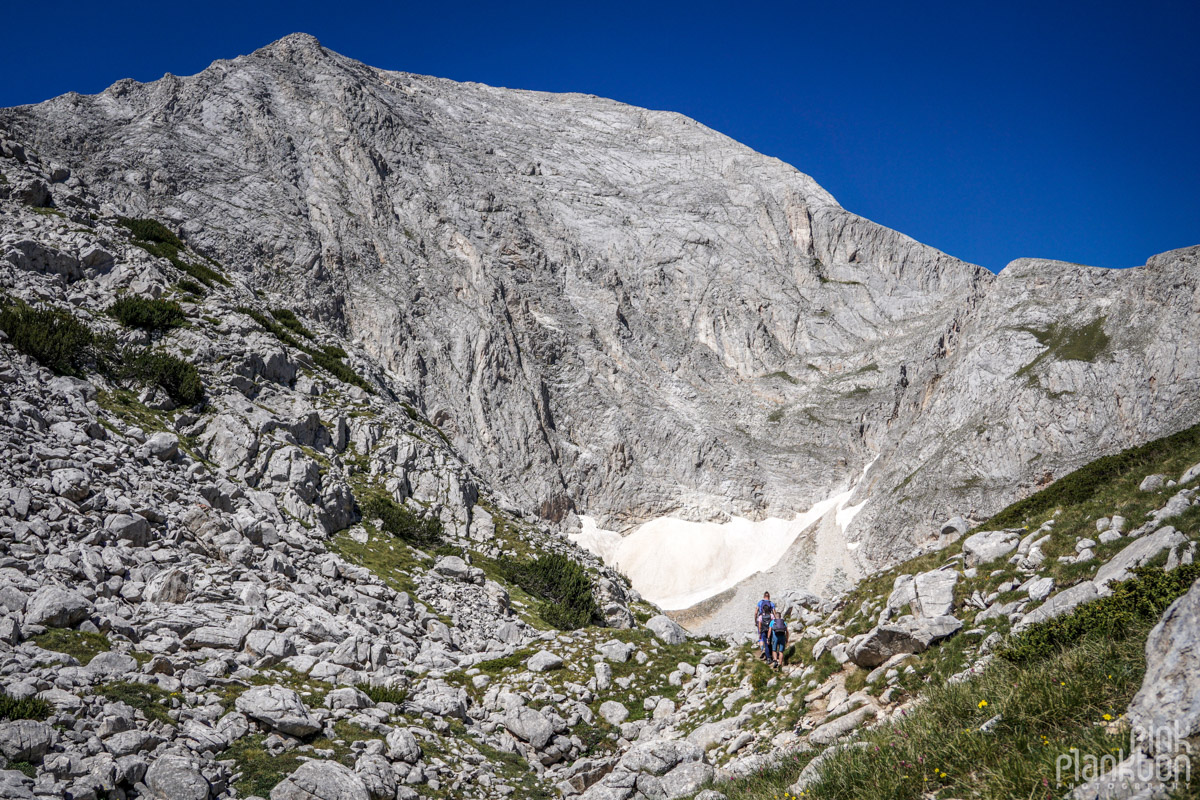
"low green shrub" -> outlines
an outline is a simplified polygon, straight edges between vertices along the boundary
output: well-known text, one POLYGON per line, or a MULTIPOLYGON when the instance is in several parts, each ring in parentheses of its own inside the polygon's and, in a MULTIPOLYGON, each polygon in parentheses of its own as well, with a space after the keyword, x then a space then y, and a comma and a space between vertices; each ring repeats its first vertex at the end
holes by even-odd
POLYGON ((293 311, 285 308, 279 308, 277 309, 271 309, 271 314, 277 322, 293 332, 309 340, 315 340, 314 334, 302 324, 293 311))
POLYGON ((153 256, 164 258, 177 268, 203 284, 210 287, 216 284, 230 285, 229 281, 217 271, 206 265, 186 260, 180 256, 180 251, 184 246, 182 241, 163 224, 151 219, 138 219, 121 217, 117 222, 130 230, 135 240, 134 243, 153 256))
POLYGON ((166 352, 150 350, 114 349, 104 355, 102 371, 118 382, 160 387, 177 403, 188 406, 196 405, 204 399, 203 384, 197 368, 189 362, 166 352))
POLYGON ((135 238, 150 243, 165 244, 178 248, 183 246, 182 241, 169 229, 158 220, 120 217, 117 223, 129 230, 135 238))
POLYGON ((177 283, 177 287, 182 291, 193 296, 200 296, 204 294, 205 290, 202 284, 196 281, 189 279, 182 279, 177 283))
POLYGON ((365 694, 375 703, 390 703, 398 706, 403 704, 407 700, 408 694, 407 690, 402 688, 382 686, 375 686, 368 684, 359 684, 358 688, 365 694))
POLYGON ((96 693, 114 702, 122 702, 140 711, 150 720, 155 720, 175 725, 168 712, 169 708, 167 703, 169 696, 167 692, 157 685, 119 681, 108 683, 99 688, 96 693))
POLYGON ((0 690, 0 719, 9 720, 19 720, 23 719, 38 720, 43 720, 49 717, 54 710, 52 705, 47 701, 34 697, 30 697, 19 699, 13 697, 0 690))
POLYGON ((433 518, 422 518, 402 503, 397 502, 385 491, 378 487, 371 487, 359 493, 356 498, 364 519, 380 521, 379 529, 411 544, 420 547, 436 546, 442 542, 444 530, 440 520, 433 518))
POLYGON ((533 596, 542 599, 537 613, 546 623, 561 630, 574 630, 600 621, 601 616, 592 594, 591 579, 581 565, 563 555, 552 553, 529 559, 501 561, 500 565, 506 578, 533 596))
POLYGON ((175 301, 136 297, 122 297, 107 309, 107 313, 126 326, 153 332, 171 329, 182 326, 186 319, 183 309, 175 301))
POLYGON ((1143 629, 1148 620, 1154 620, 1176 599, 1186 593, 1200 576, 1200 563, 1181 566, 1170 572, 1157 568, 1135 568, 1134 577, 1112 585, 1112 594, 1079 606, 1072 613, 1038 623, 1012 638, 998 653, 1001 657, 1013 663, 1023 664, 1047 658, 1064 647, 1073 645, 1087 638, 1119 639, 1128 635, 1130 631, 1143 629))
POLYGON ((348 356, 342 348, 334 346, 318 348, 301 341, 291 334, 294 331, 305 338, 312 339, 313 335, 296 319, 293 313, 284 309, 272 310, 271 317, 250 307, 238 307, 236 311, 248 315, 282 342, 303 352, 310 356, 315 364, 343 382, 360 388, 373 395, 375 388, 341 360, 348 356), (295 323, 294 327, 279 317, 280 313, 295 323))
POLYGON ((45 307, 33 307, 19 300, 11 300, 0 307, 0 327, 7 335, 11 344, 19 351, 30 356, 49 369, 58 374, 80 376, 88 363, 93 337, 91 330, 67 311, 45 307))

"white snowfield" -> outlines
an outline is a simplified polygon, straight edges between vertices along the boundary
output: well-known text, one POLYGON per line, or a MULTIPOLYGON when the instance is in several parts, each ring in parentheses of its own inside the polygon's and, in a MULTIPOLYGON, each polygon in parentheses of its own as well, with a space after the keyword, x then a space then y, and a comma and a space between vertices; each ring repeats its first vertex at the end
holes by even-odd
POLYGON ((582 530, 568 537, 575 543, 600 556, 606 564, 617 568, 630 578, 634 588, 648 600, 666 610, 685 609, 735 586, 744 579, 775 566, 803 532, 828 514, 834 511, 837 526, 844 532, 866 501, 848 506, 856 484, 844 491, 818 503, 792 519, 768 518, 757 522, 737 516, 727 523, 695 522, 669 517, 660 517, 643 523, 626 535, 598 528, 593 517, 581 516, 582 530))

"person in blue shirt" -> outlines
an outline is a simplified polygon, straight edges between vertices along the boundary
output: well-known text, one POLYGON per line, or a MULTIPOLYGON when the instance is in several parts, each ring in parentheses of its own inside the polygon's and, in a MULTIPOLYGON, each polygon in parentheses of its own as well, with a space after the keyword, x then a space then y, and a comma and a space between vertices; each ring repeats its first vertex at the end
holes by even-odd
POLYGON ((761 658, 766 661, 771 662, 773 658, 770 648, 770 622, 773 617, 774 609, 769 592, 764 592, 763 598, 757 603, 754 621, 761 650, 761 658))

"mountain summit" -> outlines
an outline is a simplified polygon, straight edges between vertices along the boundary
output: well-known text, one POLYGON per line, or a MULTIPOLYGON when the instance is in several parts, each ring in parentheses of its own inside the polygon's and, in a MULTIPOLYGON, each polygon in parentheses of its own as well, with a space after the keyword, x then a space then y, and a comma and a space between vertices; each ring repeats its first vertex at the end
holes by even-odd
MULTIPOLYGON (((622 533, 661 518, 699 523, 800 519, 773 540, 781 569, 823 590, 936 543, 951 518, 981 519, 1037 486, 1105 453, 1184 427, 1200 417, 1200 257, 1196 248, 1160 255, 1144 267, 1116 272, 1045 261, 1019 261, 996 276, 846 211, 810 177, 678 114, 641 109, 593 96, 519 91, 376 69, 324 49, 312 36, 296 33, 244 57, 218 62, 195 76, 119 82, 96 96, 69 94, 43 103, 0 111, 0 128, 71 170, 76 184, 124 215, 167 220, 191 246, 241 273, 250 284, 350 337, 386 369, 391 390, 434 423, 475 470, 514 504, 573 531, 582 522, 622 533)), ((686 571, 720 551, 721 535, 692 554, 649 551, 651 562, 678 558, 686 571)), ((634 582, 654 583, 653 566, 634 582)))

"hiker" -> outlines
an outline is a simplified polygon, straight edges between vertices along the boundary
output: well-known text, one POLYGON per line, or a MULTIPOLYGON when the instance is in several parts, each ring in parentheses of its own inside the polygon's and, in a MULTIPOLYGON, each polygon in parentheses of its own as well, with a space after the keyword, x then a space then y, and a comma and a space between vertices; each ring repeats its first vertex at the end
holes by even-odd
POLYGON ((774 610, 774 606, 770 598, 770 592, 764 592, 763 598, 757 603, 754 621, 760 647, 762 651, 760 656, 763 660, 771 662, 769 627, 774 610))
POLYGON ((784 660, 784 652, 790 639, 790 631, 780 611, 774 610, 770 625, 771 651, 773 655, 773 667, 777 670, 781 670, 784 660))

